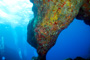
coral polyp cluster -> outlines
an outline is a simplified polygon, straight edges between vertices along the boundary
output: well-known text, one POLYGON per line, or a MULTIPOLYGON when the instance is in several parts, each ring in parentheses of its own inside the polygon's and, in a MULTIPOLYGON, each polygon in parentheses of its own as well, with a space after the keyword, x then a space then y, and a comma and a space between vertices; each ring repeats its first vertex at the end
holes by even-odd
MULTIPOLYGON (((86 2, 90 0, 31 0, 31 1, 33 4, 34 20, 33 18, 32 22, 29 23, 28 28, 28 33, 27 40, 30 45, 37 49, 37 52, 39 56, 38 57, 36 60, 44 60, 46 59, 46 55, 49 49, 53 46, 54 46, 58 36, 62 30, 63 30, 68 27, 68 26, 73 20, 77 15, 77 17, 78 19, 80 15, 81 15, 83 14, 78 15, 80 9, 83 5, 83 10, 85 5, 84 4, 88 3, 86 2)), ((90 3, 87 7, 87 8, 90 7, 90 3)), ((90 14, 90 11, 89 12, 90 14)))

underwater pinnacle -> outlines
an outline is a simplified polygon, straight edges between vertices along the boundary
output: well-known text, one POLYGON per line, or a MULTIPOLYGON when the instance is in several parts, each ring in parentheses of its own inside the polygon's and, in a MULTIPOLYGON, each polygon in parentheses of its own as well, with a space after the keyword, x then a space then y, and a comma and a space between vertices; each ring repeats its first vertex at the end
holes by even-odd
POLYGON ((38 54, 38 57, 33 57, 32 60, 46 60, 46 56, 47 52, 51 49, 50 48, 54 46, 56 42, 58 36, 61 32, 63 30, 68 27, 68 25, 72 22, 75 17, 78 19, 81 19, 85 21, 88 21, 88 23, 85 23, 89 25, 90 23, 90 0, 29 0, 33 3, 33 7, 32 9, 34 13, 34 17, 32 21, 29 22, 27 30, 28 30, 27 35, 27 39, 28 43, 36 49, 38 54))

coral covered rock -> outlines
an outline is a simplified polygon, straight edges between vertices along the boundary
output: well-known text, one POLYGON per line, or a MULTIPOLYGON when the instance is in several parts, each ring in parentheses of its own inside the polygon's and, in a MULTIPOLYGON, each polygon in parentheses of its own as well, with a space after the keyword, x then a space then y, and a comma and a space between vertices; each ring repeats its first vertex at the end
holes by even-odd
MULTIPOLYGON (((85 4, 87 0, 31 0, 32 4, 33 2, 33 7, 32 9, 34 13, 34 18, 28 25, 27 40, 30 45, 37 49, 38 57, 39 58, 35 58, 35 57, 32 59, 37 60, 46 60, 46 55, 49 49, 53 46, 54 46, 58 36, 62 30, 64 30, 73 20, 77 15, 78 14, 81 7, 82 7, 83 10, 84 8, 84 2, 85 4)), ((80 15, 82 15, 81 13, 80 15)))
POLYGON ((88 25, 90 25, 90 0, 86 0, 85 2, 81 7, 77 16, 76 17, 77 19, 84 20, 84 22, 88 25))

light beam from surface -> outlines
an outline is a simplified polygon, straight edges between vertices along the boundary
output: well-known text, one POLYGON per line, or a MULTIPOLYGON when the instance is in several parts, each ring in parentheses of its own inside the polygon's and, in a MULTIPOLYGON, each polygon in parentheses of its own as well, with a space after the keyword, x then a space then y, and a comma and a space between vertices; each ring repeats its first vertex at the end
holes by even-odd
POLYGON ((0 17, 0 24, 4 24, 8 23, 12 25, 12 26, 23 25, 28 24, 29 20, 33 18, 33 14, 32 9, 33 4, 32 3, 31 4, 29 0, 0 0, 0 14, 1 12, 0 17))

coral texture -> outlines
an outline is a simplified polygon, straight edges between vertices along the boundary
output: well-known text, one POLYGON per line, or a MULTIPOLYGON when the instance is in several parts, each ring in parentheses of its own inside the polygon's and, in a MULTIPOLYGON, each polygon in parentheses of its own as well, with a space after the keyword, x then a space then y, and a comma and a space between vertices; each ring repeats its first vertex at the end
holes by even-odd
POLYGON ((40 60, 46 60, 46 55, 49 49, 53 46, 54 46, 58 36, 62 30, 63 30, 68 27, 68 26, 73 20, 77 15, 77 19, 81 19, 81 17, 83 16, 83 18, 82 19, 84 19, 88 18, 88 17, 89 15, 90 17, 90 1, 88 0, 29 0, 33 3, 33 7, 32 9, 34 13, 34 18, 28 25, 27 40, 30 45, 37 49, 37 52, 39 56, 38 57, 38 58, 33 57, 33 59, 40 60), (85 16, 82 15, 84 14, 84 15, 87 14, 88 16, 87 17, 85 16))

